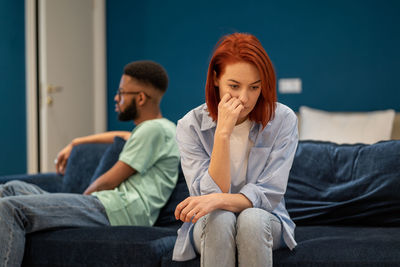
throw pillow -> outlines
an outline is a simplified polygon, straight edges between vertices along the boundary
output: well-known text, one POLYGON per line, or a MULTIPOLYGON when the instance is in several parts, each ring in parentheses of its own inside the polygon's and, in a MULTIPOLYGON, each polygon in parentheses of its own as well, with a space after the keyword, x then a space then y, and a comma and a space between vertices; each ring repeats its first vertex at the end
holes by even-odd
POLYGON ((114 142, 108 147, 102 156, 97 167, 92 176, 90 182, 91 183, 99 177, 106 172, 117 162, 119 158, 119 154, 120 154, 124 146, 126 141, 122 138, 118 136, 114 138, 114 142))
POLYGON ((384 140, 390 140, 391 136, 395 112, 394 110, 389 110, 370 112, 342 113, 343 112, 328 112, 303 106, 299 108, 300 114, 300 130, 299 134, 300 140, 312 140, 327 141, 341 144, 345 143, 350 144, 360 143, 371 144, 384 140))
POLYGON ((91 143, 89 144, 82 144, 74 147, 69 157, 67 164, 65 173, 63 179, 62 192, 67 193, 83 193, 90 183, 90 179, 96 169, 103 154, 110 145, 110 144, 91 143))

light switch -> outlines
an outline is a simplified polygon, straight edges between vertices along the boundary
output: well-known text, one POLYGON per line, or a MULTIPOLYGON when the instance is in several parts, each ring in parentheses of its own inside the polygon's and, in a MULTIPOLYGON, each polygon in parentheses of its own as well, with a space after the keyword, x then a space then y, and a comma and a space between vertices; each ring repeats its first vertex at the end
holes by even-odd
POLYGON ((278 83, 278 87, 279 93, 286 94, 298 94, 302 92, 302 82, 300 78, 286 78, 282 79, 279 79, 278 83))

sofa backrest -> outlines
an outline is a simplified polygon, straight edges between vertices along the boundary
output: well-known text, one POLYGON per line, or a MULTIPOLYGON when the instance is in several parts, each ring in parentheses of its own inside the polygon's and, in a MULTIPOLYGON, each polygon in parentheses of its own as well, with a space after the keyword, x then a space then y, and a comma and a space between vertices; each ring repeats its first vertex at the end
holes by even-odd
POLYGON ((385 141, 370 145, 359 144, 353 145, 339 145, 327 142, 307 141, 300 141, 296 153, 292 168, 290 172, 287 190, 285 195, 286 205, 289 213, 297 225, 341 224, 347 225, 400 226, 400 140, 385 141))

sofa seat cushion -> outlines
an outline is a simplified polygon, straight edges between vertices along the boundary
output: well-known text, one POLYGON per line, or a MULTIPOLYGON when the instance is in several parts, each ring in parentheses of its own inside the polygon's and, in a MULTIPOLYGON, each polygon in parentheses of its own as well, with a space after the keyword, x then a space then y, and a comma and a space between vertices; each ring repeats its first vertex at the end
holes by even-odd
POLYGON ((161 257, 173 248, 176 238, 176 230, 166 228, 154 227, 126 226, 120 226, 116 227, 97 227, 75 228, 58 229, 55 231, 49 231, 39 232, 27 235, 23 266, 134 266, 160 266, 161 257))
POLYGON ((274 266, 283 266, 287 267, 294 266, 300 266, 304 267, 311 266, 337 267, 348 266, 399 266, 400 262, 400 255, 399 251, 400 245, 400 232, 398 228, 394 227, 349 227, 327 226, 304 226, 296 228, 296 240, 299 244, 292 252, 288 249, 281 249, 274 252, 274 266))
MULTIPOLYGON (((308 267, 322 266, 327 267, 354 267, 399 266, 400 262, 400 232, 398 228, 382 227, 350 227, 328 226, 302 226, 296 228, 296 240, 298 243, 297 247, 292 251, 287 248, 278 249, 273 252, 273 267, 293 267, 295 266, 308 267)), ((168 254, 163 257, 161 266, 187 267, 200 266, 200 257, 189 261, 181 262, 172 261, 172 250, 168 254)))

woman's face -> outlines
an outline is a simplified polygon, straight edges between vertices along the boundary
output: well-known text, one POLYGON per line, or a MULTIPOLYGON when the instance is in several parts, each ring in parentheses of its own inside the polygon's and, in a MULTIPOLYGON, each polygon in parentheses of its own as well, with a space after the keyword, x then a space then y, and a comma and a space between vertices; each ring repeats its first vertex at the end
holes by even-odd
POLYGON ((225 69, 220 76, 219 79, 215 77, 215 86, 219 87, 219 92, 220 100, 224 95, 229 93, 233 97, 239 99, 242 103, 244 107, 240 114, 237 123, 238 125, 247 119, 249 114, 255 106, 261 92, 261 80, 259 72, 255 65, 247 62, 242 61, 226 65, 225 69))

